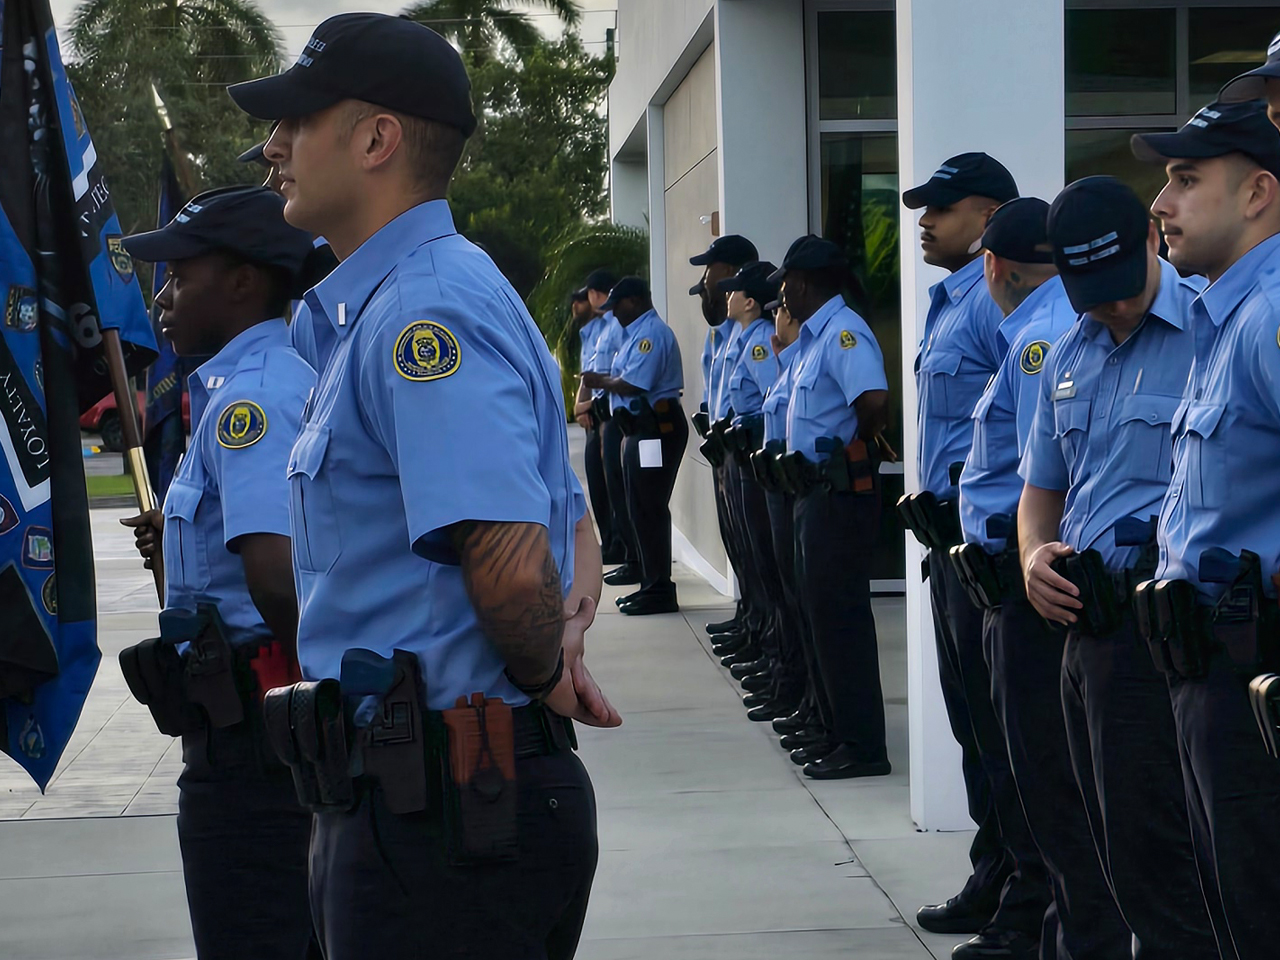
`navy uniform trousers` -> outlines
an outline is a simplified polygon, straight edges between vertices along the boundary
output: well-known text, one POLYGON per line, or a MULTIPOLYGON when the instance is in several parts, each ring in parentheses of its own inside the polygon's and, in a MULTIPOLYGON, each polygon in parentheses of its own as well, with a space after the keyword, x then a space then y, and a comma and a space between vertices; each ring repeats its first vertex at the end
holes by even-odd
POLYGON ((584 452, 585 472, 591 508, 596 524, 603 553, 621 553, 625 550, 616 537, 613 509, 609 496, 604 464, 602 436, 605 424, 595 420, 593 415, 593 427, 586 431, 584 452))
POLYGON ((184 770, 180 776, 177 828, 194 939, 199 960, 319 960, 308 899, 308 854, 313 816, 299 805, 290 772, 268 747, 255 710, 246 721, 227 728, 209 729, 183 737, 184 770))
POLYGON ((598 857, 595 798, 587 771, 571 750, 517 760, 517 810, 520 854, 518 860, 487 864, 454 865, 447 852, 440 816, 425 812, 405 815, 388 812, 379 788, 363 786, 358 804, 351 812, 318 814, 312 846, 312 904, 326 960, 570 960, 576 953, 598 857))
POLYGON ((835 742, 849 745, 859 762, 874 763, 887 761, 884 713, 875 624, 870 595, 871 558, 878 533, 881 510, 878 474, 872 493, 829 492, 819 487, 795 499, 796 574, 800 601, 808 616, 817 663, 831 709, 831 732, 835 742))
POLYGON ((634 533, 642 574, 642 590, 674 590, 671 578, 672 548, 671 517, 669 503, 688 438, 689 425, 676 401, 672 400, 673 415, 663 419, 660 426, 672 428, 655 434, 639 433, 625 437, 622 456, 628 512, 634 533), (647 440, 658 440, 661 445, 661 465, 656 467, 641 467, 640 444, 647 440))
POLYGON ((942 692, 953 734, 962 749, 962 767, 970 815, 979 828, 969 851, 973 872, 960 896, 980 912, 990 912, 992 928, 1020 932, 1033 938, 1039 938, 1051 897, 1044 869, 1026 823, 1010 767, 1008 750, 992 699, 992 678, 983 647, 983 612, 969 599, 948 556, 936 549, 929 554, 930 586, 942 692))
POLYGON ((1247 695, 1248 677, 1239 674, 1221 651, 1212 660, 1208 677, 1196 681, 1169 677, 1170 688, 1201 882, 1207 894, 1223 960, 1269 960, 1280 954, 1280 776, 1280 762, 1266 753, 1247 695))
POLYGON ((638 565, 640 561, 639 550, 635 540, 635 531, 629 512, 622 456, 624 433, 614 420, 610 419, 600 426, 602 465, 613 523, 615 542, 623 556, 623 562, 638 565))
MULTIPOLYGON (((734 568, 743 595, 746 599, 763 655, 770 660, 777 660, 779 653, 777 610, 768 582, 769 572, 762 564, 764 543, 761 538, 768 537, 769 521, 761 491, 751 475, 749 467, 745 468, 730 454, 724 467, 726 495, 737 538, 741 565, 734 568)), ((767 562, 769 568, 773 567, 771 545, 767 562)))
POLYGON ((1000 608, 984 613, 984 642, 992 676, 992 697, 1007 743, 1011 769, 1027 822, 1047 874, 1054 901, 1042 932, 1043 956, 1077 960, 1128 960, 1131 956, 1131 932, 1124 922, 1105 879, 1098 855, 1089 841, 1089 822, 1071 764, 1062 707, 1061 672, 1065 633, 1051 628, 1020 592, 1005 598, 1000 608))
POLYGON ((1094 841, 1120 911, 1139 944, 1134 960, 1211 960, 1219 955, 1197 869, 1178 752, 1178 740, 1166 682, 1156 670, 1129 614, 1119 629, 1107 636, 1097 637, 1070 630, 1067 634, 1061 671, 1061 687, 1071 760, 1084 800, 1094 841))

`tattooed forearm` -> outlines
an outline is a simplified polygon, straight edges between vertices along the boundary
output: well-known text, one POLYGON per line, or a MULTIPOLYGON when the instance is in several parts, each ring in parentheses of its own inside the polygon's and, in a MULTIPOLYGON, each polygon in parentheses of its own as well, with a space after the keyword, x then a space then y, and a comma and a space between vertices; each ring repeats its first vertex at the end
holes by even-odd
POLYGON ((467 521, 453 527, 453 543, 459 555, 465 586, 482 629, 505 659, 510 672, 523 683, 536 684, 548 679, 555 670, 563 637, 564 605, 560 575, 553 557, 546 528, 538 524, 467 521))

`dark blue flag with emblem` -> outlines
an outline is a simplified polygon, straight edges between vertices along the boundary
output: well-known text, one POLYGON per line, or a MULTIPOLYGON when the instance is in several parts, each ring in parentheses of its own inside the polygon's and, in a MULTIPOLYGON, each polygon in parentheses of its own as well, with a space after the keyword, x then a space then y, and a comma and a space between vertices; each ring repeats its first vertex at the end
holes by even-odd
POLYGON ((112 387, 102 349, 103 328, 118 329, 130 372, 138 372, 155 356, 155 342, 131 263, 119 242, 120 227, 79 106, 66 77, 47 0, 0 0, 0 291, 5 308, 0 334, 0 748, 25 768, 42 789, 50 779, 78 719, 98 666, 94 569, 78 418, 112 387))
MULTIPOLYGON (((186 377, 192 368, 174 353, 172 345, 157 334, 159 356, 147 371, 144 452, 151 483, 158 499, 162 501, 185 448, 185 432, 182 414, 182 399, 186 386, 186 377)), ((161 174, 157 215, 157 228, 165 227, 186 202, 171 161, 166 154, 161 174)), ((165 263, 156 263, 154 267, 153 297, 164 287, 165 263)), ((152 312, 153 329, 158 329, 159 310, 153 299, 152 312)))

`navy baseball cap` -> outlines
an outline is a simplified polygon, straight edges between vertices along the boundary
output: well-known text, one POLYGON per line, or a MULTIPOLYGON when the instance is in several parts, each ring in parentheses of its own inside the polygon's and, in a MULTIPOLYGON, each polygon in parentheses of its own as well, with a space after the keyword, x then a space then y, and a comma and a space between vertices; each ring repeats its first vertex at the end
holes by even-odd
POLYGON ((945 161, 925 184, 906 191, 902 195, 904 205, 909 209, 918 209, 929 206, 945 207, 971 196, 985 197, 1004 203, 1019 196, 1017 185, 1008 169, 986 153, 972 152, 955 156, 945 161))
POLYGON ((584 286, 572 292, 571 297, 571 302, 580 302, 588 300, 588 288, 584 286))
POLYGON ((689 289, 689 296, 698 296, 702 294, 705 288, 703 280, 699 279, 700 280, 689 289))
POLYGON ((1280 79, 1280 32, 1270 42, 1264 64, 1233 79, 1223 86, 1218 95, 1218 101, 1224 103, 1237 103, 1266 98, 1266 79, 1280 79))
POLYGON ((312 256, 314 242, 310 234, 288 224, 284 218, 284 199, 270 189, 260 186, 232 186, 204 192, 191 199, 169 223, 159 229, 124 237, 121 242, 130 255, 147 262, 178 261, 217 251, 226 251, 255 263, 283 268, 296 276, 312 256))
POLYGON ((266 143, 265 140, 254 145, 242 153, 237 157, 237 161, 243 163, 253 163, 268 167, 272 164, 264 157, 264 150, 266 143))
POLYGON ((703 266, 715 263, 723 263, 736 267, 740 267, 745 264, 759 259, 757 249, 753 243, 741 235, 734 234, 719 237, 714 240, 706 251, 690 258, 690 265, 703 266))
POLYGON ((1053 258, 1073 308, 1082 314, 1100 305, 1132 298, 1144 291, 1147 281, 1148 259, 1147 244, 1151 222, 1145 206, 1130 187, 1110 176, 1093 176, 1076 181, 1065 188, 1054 201, 1048 213, 1047 234, 1053 253, 1053 258))
POLYGON ((469 138, 477 126, 470 98, 470 82, 461 56, 443 36, 407 18, 375 13, 344 13, 326 19, 315 30, 295 64, 280 75, 229 85, 228 93, 241 109, 255 118, 276 120, 313 114, 346 99, 356 99, 412 116, 454 126, 469 138))
POLYGON ((848 261, 840 247, 828 240, 811 234, 795 240, 789 248, 779 268, 769 275, 768 279, 772 282, 781 283, 788 271, 795 270, 815 270, 847 267, 848 261))
POLYGON ((610 293, 608 299, 601 309, 609 309, 616 305, 621 300, 633 297, 651 297, 650 287, 644 279, 636 276, 628 276, 619 280, 610 293))
POLYGON ((989 219, 981 240, 982 246, 998 257, 1022 264, 1049 264, 1053 262, 1052 249, 1048 241, 1047 224, 1050 205, 1040 198, 1029 197, 1010 200, 998 208, 989 219))
POLYGON ((1268 118, 1266 104, 1258 100, 1230 104, 1215 102, 1203 108, 1176 133, 1134 134, 1130 144, 1135 157, 1141 161, 1162 164, 1171 159, 1207 159, 1239 152, 1247 156, 1280 179, 1280 133, 1268 118))
POLYGON ((768 261, 752 261, 744 265, 733 277, 720 280, 716 287, 722 292, 740 291, 763 306, 777 298, 779 291, 779 282, 769 279, 777 269, 774 264, 768 261))
POLYGON ((587 277, 583 288, 588 291, 610 292, 617 282, 616 274, 604 269, 599 269, 590 273, 587 277))

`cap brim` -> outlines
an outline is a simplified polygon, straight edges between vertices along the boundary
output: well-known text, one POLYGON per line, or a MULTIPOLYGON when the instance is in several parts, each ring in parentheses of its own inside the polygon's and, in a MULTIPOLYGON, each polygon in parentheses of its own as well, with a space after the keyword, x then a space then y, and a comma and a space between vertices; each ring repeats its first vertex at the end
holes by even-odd
POLYGON ((231 85, 226 89, 234 102, 246 113, 255 118, 266 120, 278 120, 286 118, 306 116, 327 108, 343 99, 342 95, 320 90, 302 81, 297 66, 285 72, 272 76, 231 85))
POLYGON ((781 301, 778 299, 765 304, 763 308, 766 311, 776 311, 781 305, 781 301))
POLYGON ((1060 277, 1073 309, 1082 314, 1101 305, 1130 299, 1142 293, 1145 288, 1147 279, 1147 250, 1144 244, 1128 256, 1104 267, 1080 272, 1069 272, 1060 268, 1060 277))
POLYGON ((1175 158, 1202 159, 1225 155, 1231 150, 1208 146, 1181 131, 1167 133, 1135 134, 1131 137, 1131 150, 1137 160, 1147 163, 1162 163, 1175 158))
POLYGON ((739 277, 736 276, 723 279, 717 282, 716 286, 719 291, 725 293, 744 290, 746 289, 746 283, 742 281, 739 277))
POLYGON ((913 210, 931 206, 936 207, 946 207, 966 198, 970 193, 961 189, 950 187, 939 181, 932 180, 922 185, 904 192, 902 197, 904 206, 913 210))
POLYGON ((697 296, 701 295, 704 289, 704 283, 700 281, 689 289, 689 296, 697 296))
POLYGON ((700 254, 690 257, 689 264, 696 266, 705 266, 715 261, 715 256, 709 248, 708 250, 700 254))
POLYGON ((1242 103, 1267 97, 1266 79, 1280 79, 1280 59, 1260 66, 1233 79, 1223 86, 1216 99, 1224 103, 1242 103))
POLYGON ((767 277, 767 282, 772 283, 781 283, 785 278, 787 271, 787 267, 780 267, 767 277))
POLYGON ((121 242, 125 249, 132 257, 145 262, 163 262, 183 260, 211 252, 215 247, 197 238, 166 228, 124 237, 121 242))
POLYGON ((264 152, 266 140, 253 146, 238 156, 237 161, 241 163, 254 163, 269 167, 273 165, 265 159, 264 152))

